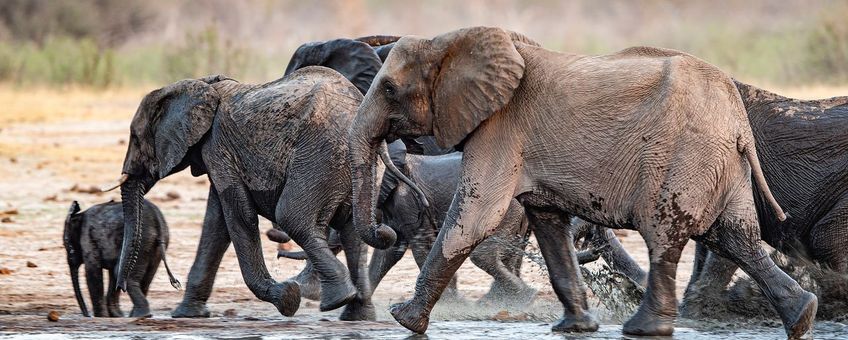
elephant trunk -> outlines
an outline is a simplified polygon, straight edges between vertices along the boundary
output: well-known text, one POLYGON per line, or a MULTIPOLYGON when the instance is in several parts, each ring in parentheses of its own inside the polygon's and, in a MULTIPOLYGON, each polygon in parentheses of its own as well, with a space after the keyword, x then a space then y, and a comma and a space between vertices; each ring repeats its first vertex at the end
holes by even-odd
POLYGON ((397 236, 395 232, 388 226, 376 223, 375 213, 378 191, 376 185, 376 162, 377 150, 382 141, 387 129, 387 125, 384 120, 379 119, 379 115, 373 110, 367 109, 369 102, 366 97, 350 131, 349 153, 352 183, 352 209, 354 226, 361 239, 370 246, 380 249, 386 249, 395 243, 397 236))
POLYGON ((120 258, 117 271, 118 275, 117 282, 117 288, 126 291, 126 287, 128 275, 133 271, 139 255, 141 245, 143 228, 142 221, 142 206, 143 196, 145 192, 144 183, 138 179, 132 177, 121 185, 121 191, 124 222, 124 232, 120 258))

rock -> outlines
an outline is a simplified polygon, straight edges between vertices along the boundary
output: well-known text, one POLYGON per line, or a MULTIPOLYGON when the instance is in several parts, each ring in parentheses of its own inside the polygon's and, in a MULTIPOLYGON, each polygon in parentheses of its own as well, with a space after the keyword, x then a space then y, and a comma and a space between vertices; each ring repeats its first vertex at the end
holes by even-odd
POLYGON ((47 319, 52 322, 56 322, 59 321, 61 314, 58 312, 54 310, 53 310, 49 312, 47 316, 47 319))
POLYGON ((232 309, 228 309, 223 312, 223 316, 228 318, 232 318, 237 316, 238 314, 237 310, 230 308, 232 309))
POLYGON ((170 191, 166 193, 166 197, 171 200, 176 200, 180 198, 181 196, 178 192, 172 191, 170 191))
POLYGON ((48 196, 43 199, 43 201, 48 202, 54 202, 58 201, 58 197, 57 194, 53 194, 53 195, 48 196))
POLYGON ((78 184, 74 184, 69 190, 69 191, 74 192, 92 194, 100 194, 103 192, 97 187, 92 185, 90 186, 82 186, 78 184))
POLYGON ((0 212, 0 215, 18 215, 19 213, 17 209, 13 208, 12 209, 8 209, 4 211, 0 212))
POLYGON ((17 158, 13 157, 10 157, 9 160, 11 163, 16 163, 18 162, 17 158))
POLYGON ((122 138, 120 139, 119 139, 117 143, 119 144, 117 145, 126 145, 126 140, 122 138))
POLYGON ((33 262, 29 261, 27 261, 26 266, 29 268, 36 268, 39 266, 33 262))
POLYGON ((491 320, 498 321, 524 321, 528 320, 528 316, 524 313, 512 314, 512 315, 506 310, 501 310, 493 316, 491 320))
POLYGON ((14 222, 11 217, 6 216, 1 218, 0 217, 0 222, 5 223, 10 223, 14 222))
POLYGON ((4 268, 0 268, 0 275, 11 275, 11 274, 13 271, 7 268, 3 267, 4 268))

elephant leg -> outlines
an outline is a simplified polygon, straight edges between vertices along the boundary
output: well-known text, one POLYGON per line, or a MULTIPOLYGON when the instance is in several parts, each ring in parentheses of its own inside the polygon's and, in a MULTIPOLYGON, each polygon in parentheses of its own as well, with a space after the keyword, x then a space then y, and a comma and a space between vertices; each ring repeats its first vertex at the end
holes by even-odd
POLYGON ((529 302, 535 294, 535 290, 526 285, 505 262, 513 259, 506 257, 504 253, 511 251, 506 244, 517 244, 517 240, 510 237, 495 239, 499 236, 492 236, 480 244, 469 256, 473 264, 494 278, 489 291, 480 300, 480 304, 510 307, 520 307, 529 302))
MULTIPOLYGON (((722 302, 716 303, 724 298, 723 293, 732 279, 735 272, 738 268, 733 262, 707 250, 705 246, 701 247, 702 242, 699 242, 699 247, 704 248, 696 250, 696 252, 703 251, 706 255, 701 266, 699 278, 695 278, 694 274, 688 285, 684 294, 684 298, 679 308, 681 316, 688 318, 713 317, 722 314, 726 311, 726 303, 722 302)), ((696 253, 696 257, 700 255, 696 253)))
POLYGON ((149 304, 143 291, 140 279, 142 278, 137 276, 127 280, 127 293, 133 303, 133 307, 130 313, 129 317, 147 317, 152 316, 149 306, 149 304))
POLYGON ((102 268, 97 265, 98 262, 90 261, 85 262, 86 281, 91 300, 93 311, 95 317, 104 317, 108 315, 104 300, 103 279, 102 268))
POLYGON ((376 249, 372 250, 372 256, 368 266, 369 274, 369 279, 371 283, 372 292, 376 290, 377 287, 388 271, 402 259, 408 247, 407 243, 402 241, 397 243, 388 249, 376 249))
POLYGON ((306 264, 303 270, 295 276, 287 280, 296 281, 300 285, 301 297, 315 301, 320 301, 321 299, 320 295, 321 291, 320 285, 321 285, 319 276, 312 263, 308 258, 305 262, 306 264))
MULTIPOLYGON (((299 286, 294 282, 289 281, 278 283, 271 277, 264 260, 258 226, 258 216, 246 189, 239 183, 230 183, 230 185, 223 185, 224 191, 219 193, 224 219, 235 249, 244 282, 255 296, 261 300, 272 303, 283 316, 293 316, 299 307, 300 299, 299 286)), ((216 188, 220 183, 215 182, 216 188)))
POLYGON ((149 258, 149 262, 144 275, 140 281, 140 286, 144 295, 147 296, 150 286, 155 276, 157 270, 162 259, 161 254, 158 250, 159 248, 157 243, 154 253, 157 255, 154 255, 149 258))
POLYGON ((701 242, 696 242, 696 247, 693 262, 693 267, 689 282, 687 286, 687 291, 693 284, 699 280, 709 253, 709 252, 705 245, 701 242))
POLYGON ((674 324, 677 314, 676 283, 677 268, 681 253, 689 239, 688 226, 665 223, 658 221, 640 224, 640 231, 649 249, 650 269, 648 274, 646 291, 636 313, 622 326, 625 334, 645 336, 671 336, 674 330, 674 324), (651 230, 642 231, 647 228, 651 230), (641 226, 651 226, 646 228, 641 226))
POLYGON ((594 331, 598 329, 598 325, 589 312, 585 284, 579 272, 576 254, 571 233, 569 217, 562 212, 525 206, 525 210, 545 261, 552 286, 559 300, 564 308, 563 317, 552 327, 552 331, 563 332, 581 332, 594 331))
POLYGON ((314 183, 301 178, 291 178, 287 182, 276 208, 276 214, 277 222, 305 252, 320 280, 320 287, 321 301, 319 309, 325 311, 336 309, 345 305, 355 299, 358 293, 356 287, 352 282, 346 266, 339 261, 330 249, 327 240, 329 223, 341 203, 342 198, 319 194, 315 194, 315 188, 334 188, 335 183, 314 183))
POLYGON ((629 254, 624 248, 612 229, 596 225, 595 239, 592 242, 596 249, 605 245, 609 245, 608 251, 603 251, 601 255, 606 263, 614 270, 619 271, 632 280, 643 287, 647 286, 647 274, 629 254))
POLYGON ((827 278, 818 283, 823 287, 822 301, 842 301, 848 304, 848 255, 846 251, 848 247, 848 204, 848 198, 838 204, 812 228, 809 235, 810 243, 809 249, 812 257, 838 276, 834 278, 827 278))
MULTIPOLYGON (((391 308, 391 314, 403 326, 417 333, 424 333, 428 327, 430 313, 456 271, 477 245, 494 232, 502 219, 511 201, 517 178, 510 178, 508 174, 514 174, 511 162, 508 169, 500 169, 496 172, 478 171, 471 173, 468 169, 491 169, 492 167, 474 166, 474 156, 467 153, 464 156, 464 171, 452 203, 442 227, 417 279, 415 293, 411 300, 395 305, 391 308), (492 178, 500 179, 493 182, 492 178)), ((506 160, 497 164, 507 164, 506 160)))
MULTIPOLYGON (((428 233, 423 233, 417 237, 413 237, 412 254, 418 268, 421 269, 426 261, 435 239, 435 232, 428 233)), ((458 287, 458 276, 454 274, 438 301, 443 301, 449 303, 463 303, 465 301, 459 292, 458 287)), ((427 228, 426 230, 432 230, 434 229, 427 228)))
POLYGON ((106 298, 107 310, 109 317, 123 317, 123 313, 120 308, 120 291, 117 287, 117 278, 114 267, 108 271, 108 275, 109 281, 108 290, 106 294, 106 298))
POLYGON ((179 306, 172 311, 172 317, 179 318, 209 317, 210 313, 207 308, 206 303, 211 294, 218 269, 223 256, 230 244, 230 238, 223 215, 218 195, 214 188, 210 188, 204 220, 200 239, 193 264, 190 270, 183 299, 179 306))
POLYGON ((360 238, 351 223, 345 223, 340 233, 341 242, 344 250, 351 278, 358 291, 356 298, 346 305, 340 316, 340 320, 349 321, 353 321, 368 320, 372 321, 376 320, 376 314, 374 306, 371 300, 371 296, 373 291, 369 277, 367 262, 368 247, 360 238))
POLYGON ((757 283, 780 316, 788 337, 793 339, 803 337, 812 331, 813 323, 817 309, 817 299, 815 295, 802 289, 799 284, 776 266, 769 255, 760 245, 760 230, 751 192, 747 190, 730 201, 714 225, 700 238, 710 250, 733 261, 757 283))

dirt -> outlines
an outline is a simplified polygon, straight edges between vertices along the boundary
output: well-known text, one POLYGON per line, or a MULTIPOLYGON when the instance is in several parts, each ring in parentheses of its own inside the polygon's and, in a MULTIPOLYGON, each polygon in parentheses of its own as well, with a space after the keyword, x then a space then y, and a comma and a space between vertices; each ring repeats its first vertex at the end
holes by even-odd
MULTIPOLYGON (((71 91, 67 94, 50 92, 20 93, 16 96, 0 93, 0 97, 11 98, 13 110, 0 113, 0 214, 5 220, 0 225, 0 338, 108 338, 158 338, 162 337, 300 339, 329 338, 406 338, 413 334, 394 322, 386 310, 391 304, 403 301, 412 295, 418 270, 411 255, 404 258, 384 279, 374 295, 378 313, 378 322, 342 322, 337 320, 340 310, 320 313, 317 302, 304 299, 297 314, 291 318, 281 317, 272 305, 257 300, 244 284, 232 248, 228 250, 221 265, 209 305, 213 318, 197 320, 170 319, 170 312, 181 300, 183 292, 173 290, 161 265, 148 296, 154 318, 83 318, 74 299, 62 241, 63 223, 71 201, 78 200, 83 208, 114 199, 119 200, 119 192, 101 193, 93 189, 111 182, 119 176, 130 119, 144 91, 122 91, 95 95, 71 91), (27 105, 38 107, 34 116, 27 116, 27 105), (47 320, 50 313, 58 318, 54 323, 47 320)), ((550 324, 561 315, 562 309, 551 289, 545 273, 533 257, 527 257, 521 277, 540 292, 534 302, 524 310, 506 310, 479 307, 473 302, 488 291, 491 278, 468 261, 459 269, 459 287, 467 303, 439 304, 433 312, 427 338, 463 339, 496 337, 563 338, 550 332, 550 324)), ((194 257, 205 207, 208 183, 205 177, 194 178, 186 171, 161 181, 147 196, 161 208, 170 226, 171 240, 168 257, 173 272, 184 282, 194 257)), ((741 339, 771 339, 785 336, 778 319, 715 323, 679 320, 675 336, 688 339, 710 339, 729 334, 741 339)), ((294 276, 303 268, 304 262, 275 258, 276 244, 263 240, 266 262, 272 275, 279 280, 294 276)), ((587 338, 621 338, 621 322, 595 297, 590 295, 590 305, 603 325, 597 333, 586 334, 587 338)), ((640 264, 647 268, 647 251, 638 235, 632 232, 622 236, 622 242, 640 264)), ((691 268, 694 244, 690 243, 683 254, 677 278, 678 297, 682 296, 691 268)), ((828 339, 848 336, 848 328, 842 323, 818 322, 816 337, 828 339)), ((127 314, 132 306, 125 294, 122 298, 122 309, 127 314)), ((272 226, 264 219, 259 226, 263 232, 272 226)), ((597 271, 601 265, 593 264, 588 269, 597 271)), ((83 283, 83 292, 89 302, 87 290, 83 283)))

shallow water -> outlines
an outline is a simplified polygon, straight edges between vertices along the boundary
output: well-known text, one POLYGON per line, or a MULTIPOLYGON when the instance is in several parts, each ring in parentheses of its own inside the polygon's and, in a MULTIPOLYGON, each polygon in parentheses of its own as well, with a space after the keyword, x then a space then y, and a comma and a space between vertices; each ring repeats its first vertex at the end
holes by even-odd
MULTIPOLYGON (((183 319, 159 318, 138 320, 125 318, 119 319, 88 319, 82 318, 64 319, 54 323, 36 316, 0 316, 0 339, 233 339, 448 339, 452 340, 493 338, 498 339, 621 339, 640 338, 623 336, 620 325, 602 325, 598 332, 581 334, 557 334, 550 332, 550 323, 538 322, 455 321, 433 321, 426 335, 415 335, 392 321, 368 322, 344 322, 326 319, 310 320, 291 320, 244 318, 218 318, 189 320, 183 319)), ((715 339, 731 337, 735 340, 754 339, 782 339, 786 336, 778 322, 767 321, 762 325, 723 323, 700 323, 684 319, 675 330, 674 339, 715 339)), ((818 339, 848 339, 848 325, 830 322, 817 322, 814 337, 818 339)))

